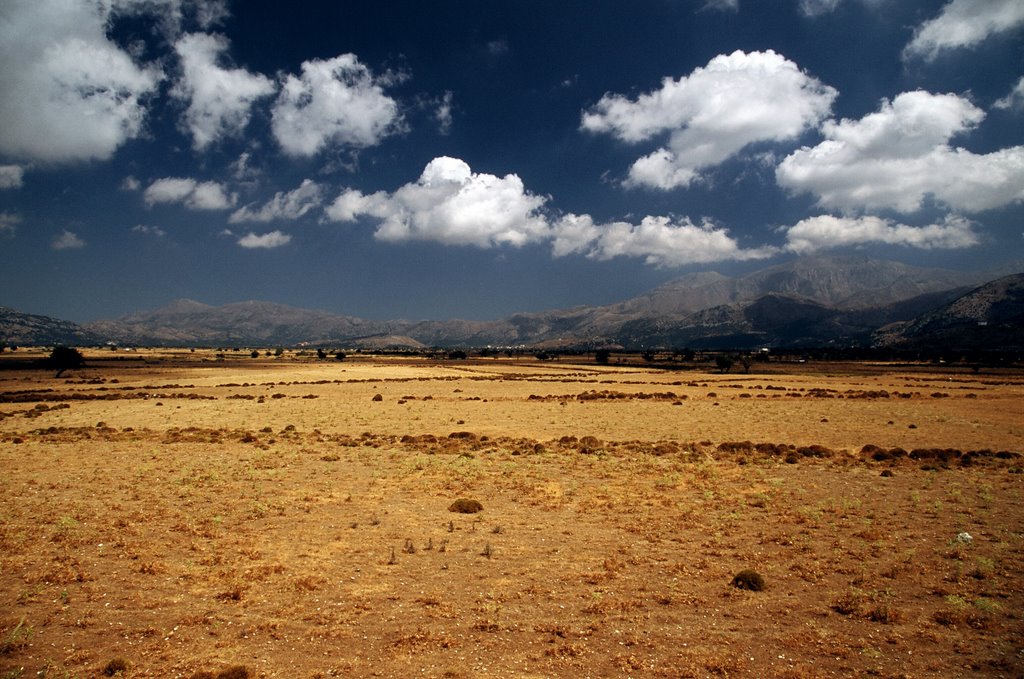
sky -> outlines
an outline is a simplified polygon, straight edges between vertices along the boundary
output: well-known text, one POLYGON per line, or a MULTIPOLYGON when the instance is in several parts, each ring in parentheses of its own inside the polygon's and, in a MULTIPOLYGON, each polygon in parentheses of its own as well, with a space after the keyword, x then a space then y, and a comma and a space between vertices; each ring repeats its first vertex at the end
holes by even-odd
POLYGON ((187 298, 214 305, 257 299, 371 319, 497 319, 516 313, 620 302, 687 272, 710 269, 733 275, 813 254, 856 254, 939 268, 986 270, 1024 263, 1024 4, 1017 0, 452 0, 375 2, 247 0, 4 0, 0 5, 0 305, 80 322, 112 318, 187 298))

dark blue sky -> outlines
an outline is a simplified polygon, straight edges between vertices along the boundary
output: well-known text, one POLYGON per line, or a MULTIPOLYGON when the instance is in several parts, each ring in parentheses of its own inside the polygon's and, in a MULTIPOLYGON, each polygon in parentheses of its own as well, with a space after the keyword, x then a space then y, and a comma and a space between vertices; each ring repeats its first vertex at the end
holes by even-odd
POLYGON ((1022 261, 1024 191, 1024 5, 1014 0, 700 0, 375 3, 193 0, 10 0, 0 13, 0 305, 81 321, 109 318, 186 297, 213 304, 260 299, 370 318, 498 318, 511 313, 619 301, 693 269, 742 272, 812 253, 859 253, 926 266, 982 270, 1022 261))

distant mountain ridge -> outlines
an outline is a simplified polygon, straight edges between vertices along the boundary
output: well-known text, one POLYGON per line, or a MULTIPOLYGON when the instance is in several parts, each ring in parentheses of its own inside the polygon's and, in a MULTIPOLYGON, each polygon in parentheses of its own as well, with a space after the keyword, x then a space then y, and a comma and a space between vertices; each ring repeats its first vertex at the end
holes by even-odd
POLYGON ((981 286, 947 304, 923 314, 910 321, 883 328, 876 335, 875 339, 878 344, 913 347, 931 345, 948 346, 966 350, 982 350, 994 347, 1010 351, 1024 351, 1024 273, 1002 277, 981 286))
POLYGON ((74 323, 45 316, 23 313, 7 307, 0 306, 0 342, 9 346, 51 345, 62 344, 69 345, 92 344, 99 342, 98 338, 74 323))
MULTIPOLYGON (((750 348, 758 346, 893 346, 924 342, 939 321, 985 304, 981 299, 962 301, 985 279, 983 275, 915 267, 862 257, 805 257, 734 278, 710 271, 684 275, 637 297, 609 305, 517 314, 497 321, 446 320, 412 321, 374 321, 268 302, 252 301, 213 306, 182 298, 156 309, 80 326, 52 319, 49 326, 38 318, 8 310, 0 314, 0 342, 21 337, 20 343, 114 343, 131 345, 206 346, 339 346, 373 348, 398 348, 496 346, 525 346, 548 349, 617 346, 625 348, 750 348), (941 311, 951 304, 960 304, 948 312, 941 311)), ((1021 303, 1012 284, 989 290, 987 308, 1017 309, 1021 303)))

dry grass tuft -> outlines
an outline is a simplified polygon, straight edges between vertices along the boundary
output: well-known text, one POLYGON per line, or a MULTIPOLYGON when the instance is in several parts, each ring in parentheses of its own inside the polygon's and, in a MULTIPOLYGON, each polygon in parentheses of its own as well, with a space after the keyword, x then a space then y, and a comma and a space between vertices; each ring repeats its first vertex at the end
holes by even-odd
POLYGON ((479 501, 472 499, 461 498, 456 500, 448 507, 448 511, 458 513, 470 514, 479 512, 483 510, 483 506, 479 501))

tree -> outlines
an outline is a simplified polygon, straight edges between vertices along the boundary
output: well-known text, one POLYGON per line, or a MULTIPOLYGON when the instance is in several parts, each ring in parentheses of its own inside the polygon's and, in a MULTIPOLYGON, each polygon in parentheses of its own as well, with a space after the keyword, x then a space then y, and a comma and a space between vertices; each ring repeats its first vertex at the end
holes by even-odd
POLYGON ((48 360, 50 367, 57 370, 55 377, 59 378, 66 370, 80 368, 84 363, 84 358, 80 351, 73 348, 62 346, 58 346, 53 349, 48 360))
POLYGON ((327 357, 327 353, 322 349, 317 349, 317 356, 319 360, 325 360, 327 357))
POLYGON ((335 355, 335 359, 338 361, 343 361, 346 359, 346 355, 343 351, 338 351, 335 355))
POLYGON ((611 352, 607 349, 600 349, 595 352, 595 361, 600 364, 608 364, 610 359, 611 352))
POLYGON ((749 374, 750 369, 752 362, 751 358, 748 354, 744 354, 739 357, 739 360, 745 374, 749 374))
POLYGON ((715 359, 716 365, 720 372, 724 374, 729 372, 734 362, 731 357, 720 353, 715 359))
POLYGON ((259 358, 259 354, 260 355, 258 350, 253 350, 250 355, 253 359, 259 358))

